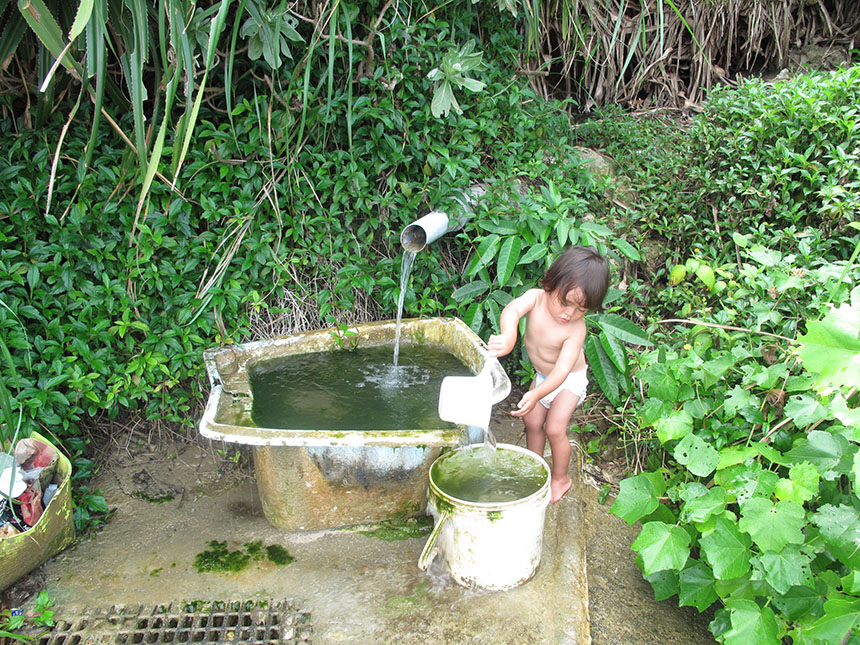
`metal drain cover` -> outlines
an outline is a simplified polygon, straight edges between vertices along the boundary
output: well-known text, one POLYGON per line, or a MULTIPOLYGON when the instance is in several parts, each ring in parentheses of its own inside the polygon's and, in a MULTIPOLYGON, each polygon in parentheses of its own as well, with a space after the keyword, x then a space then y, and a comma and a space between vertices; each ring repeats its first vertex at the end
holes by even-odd
POLYGON ((287 601, 248 601, 177 602, 166 605, 115 605, 108 609, 87 610, 83 615, 71 621, 58 617, 53 632, 40 636, 31 642, 41 645, 133 644, 168 643, 174 645, 188 643, 297 644, 310 643, 312 634, 310 614, 296 609, 287 601))

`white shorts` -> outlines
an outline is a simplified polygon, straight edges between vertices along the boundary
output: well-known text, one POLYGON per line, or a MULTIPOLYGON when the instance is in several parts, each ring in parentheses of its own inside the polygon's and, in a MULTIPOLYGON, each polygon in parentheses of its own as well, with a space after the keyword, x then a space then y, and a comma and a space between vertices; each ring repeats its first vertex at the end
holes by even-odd
MULTIPOLYGON (((588 382, 586 369, 576 372, 571 372, 565 379, 560 386, 540 400, 541 404, 548 409, 556 396, 563 390, 567 390, 580 398, 577 405, 581 405, 584 400, 586 395, 588 382)), ((539 386, 546 378, 546 377, 538 373, 535 379, 535 387, 539 386)))

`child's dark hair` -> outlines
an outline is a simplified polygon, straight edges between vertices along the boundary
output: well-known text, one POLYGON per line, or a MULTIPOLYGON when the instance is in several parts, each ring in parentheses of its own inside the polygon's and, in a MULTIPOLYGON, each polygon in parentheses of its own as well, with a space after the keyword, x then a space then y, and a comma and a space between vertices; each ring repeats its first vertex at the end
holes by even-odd
POLYGON ((584 306, 589 310, 595 310, 600 307, 607 292, 609 283, 609 265, 606 259, 591 247, 581 246, 573 246, 556 259, 546 272, 541 282, 542 287, 547 293, 559 292, 563 298, 573 289, 578 288, 582 290, 585 300, 584 306))

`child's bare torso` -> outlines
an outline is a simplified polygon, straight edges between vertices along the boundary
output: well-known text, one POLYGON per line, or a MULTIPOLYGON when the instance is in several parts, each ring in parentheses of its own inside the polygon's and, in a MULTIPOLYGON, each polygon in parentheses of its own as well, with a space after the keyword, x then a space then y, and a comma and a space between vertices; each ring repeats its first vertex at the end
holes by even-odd
MULTIPOLYGON (((560 353, 565 342, 575 340, 583 341, 585 336, 585 322, 583 318, 563 322, 558 316, 557 308, 552 301, 552 295, 541 289, 535 289, 536 302, 527 315, 524 343, 530 359, 537 372, 545 376, 551 372, 558 361, 560 353)), ((584 352, 580 351, 570 372, 580 371, 586 368, 584 352)))

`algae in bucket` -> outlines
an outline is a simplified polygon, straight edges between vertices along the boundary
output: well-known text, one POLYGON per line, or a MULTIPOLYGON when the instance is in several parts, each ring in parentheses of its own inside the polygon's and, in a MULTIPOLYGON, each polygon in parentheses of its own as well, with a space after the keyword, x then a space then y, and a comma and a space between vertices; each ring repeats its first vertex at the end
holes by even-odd
POLYGON ((509 444, 498 444, 496 451, 485 448, 460 448, 439 457, 429 469, 428 509, 436 522, 418 562, 419 568, 425 571, 438 552, 454 580, 462 586, 498 590, 511 589, 529 580, 535 573, 540 562, 545 513, 550 499, 550 470, 544 459, 531 451, 509 444))

